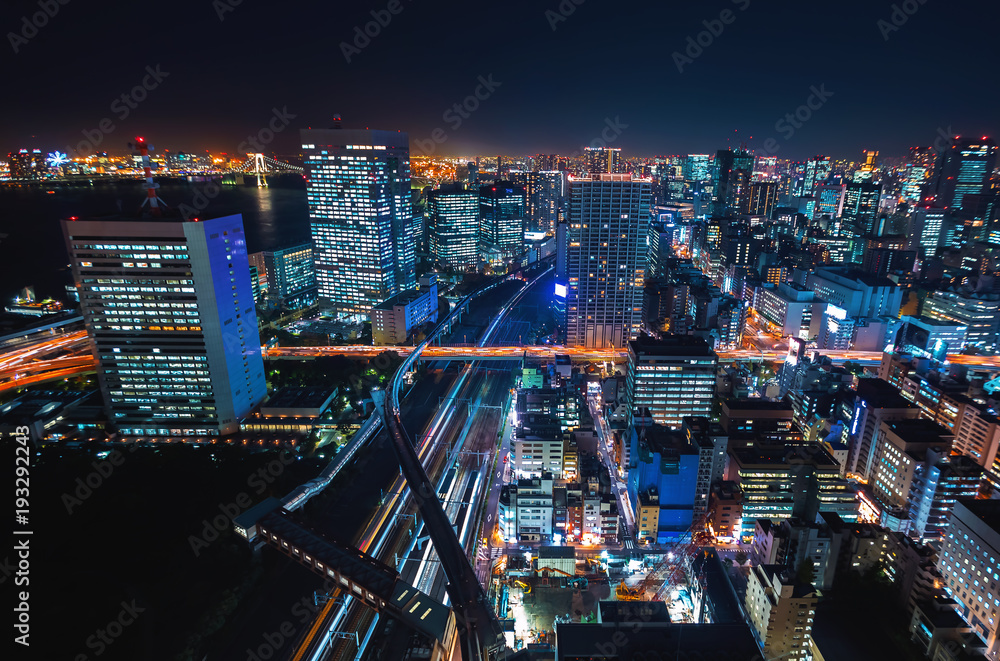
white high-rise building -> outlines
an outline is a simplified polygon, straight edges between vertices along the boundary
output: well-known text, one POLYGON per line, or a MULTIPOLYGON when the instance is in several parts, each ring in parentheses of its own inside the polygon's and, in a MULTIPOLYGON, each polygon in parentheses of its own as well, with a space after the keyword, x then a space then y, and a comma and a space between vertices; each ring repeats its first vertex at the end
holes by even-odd
POLYGON ((757 565, 750 573, 746 588, 745 609, 751 627, 767 659, 786 658, 790 660, 812 658, 812 628, 819 595, 813 586, 799 582, 793 573, 783 567, 775 565, 757 565))
POLYGON ((626 342, 637 337, 641 326, 644 281, 646 272, 651 182, 634 178, 628 174, 601 174, 590 178, 576 179, 570 182, 570 210, 565 239, 565 272, 557 274, 557 282, 567 282, 566 315, 567 345, 595 348, 623 347, 626 342))
POLYGON ((413 217, 410 192, 409 142, 407 134, 402 132, 332 128, 300 130, 307 180, 307 190, 320 308, 344 315, 366 315, 372 307, 402 291, 416 288, 415 254, 418 220, 413 217))
POLYGON ((945 589, 960 605, 959 612, 985 643, 987 658, 996 661, 1000 656, 1000 501, 959 499, 955 503, 938 562, 938 568, 945 580, 945 589))
POLYGON ((234 215, 199 222, 165 218, 155 219, 63 220, 63 229, 86 326, 98 364, 98 378, 111 426, 121 435, 146 439, 176 437, 194 442, 238 431, 240 421, 267 395, 242 217, 234 215))

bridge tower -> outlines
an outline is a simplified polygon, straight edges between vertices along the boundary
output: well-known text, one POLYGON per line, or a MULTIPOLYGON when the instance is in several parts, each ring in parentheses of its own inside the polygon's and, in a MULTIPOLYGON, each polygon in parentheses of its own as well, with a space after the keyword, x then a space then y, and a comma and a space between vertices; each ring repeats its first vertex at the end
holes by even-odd
POLYGON ((253 158, 253 172, 256 176, 258 188, 268 187, 268 184, 265 175, 267 168, 264 155, 261 153, 248 154, 248 156, 253 158))

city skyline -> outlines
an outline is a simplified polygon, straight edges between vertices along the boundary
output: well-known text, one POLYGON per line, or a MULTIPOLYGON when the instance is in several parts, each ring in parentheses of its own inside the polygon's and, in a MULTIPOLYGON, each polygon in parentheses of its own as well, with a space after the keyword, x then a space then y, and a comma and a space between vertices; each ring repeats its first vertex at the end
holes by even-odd
POLYGON ((0 128, 0 440, 15 476, 11 538, 0 579, 18 586, 8 600, 17 660, 308 661, 570 661, 702 658, 814 661, 1000 661, 1000 115, 992 33, 1000 8, 899 0, 876 3, 612 3, 607 0, 522 0, 486 6, 380 0, 365 4, 182 0, 169 4, 22 0, 0 9, 7 100, 0 128))

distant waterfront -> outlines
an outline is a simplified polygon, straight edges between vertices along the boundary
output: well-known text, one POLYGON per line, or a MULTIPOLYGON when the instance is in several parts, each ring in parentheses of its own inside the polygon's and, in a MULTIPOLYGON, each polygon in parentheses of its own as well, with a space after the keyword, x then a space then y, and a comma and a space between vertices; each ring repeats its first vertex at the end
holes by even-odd
MULTIPOLYGON (((38 296, 65 299, 64 285, 71 283, 59 220, 73 216, 82 217, 134 212, 143 201, 146 193, 138 182, 129 181, 88 186, 40 187, 0 187, 0 310, 23 286, 34 285, 38 296)), ((268 250, 309 240, 308 210, 304 185, 293 182, 281 187, 266 188, 223 186, 206 211, 206 215, 243 214, 249 252, 268 250)), ((192 205, 197 192, 205 187, 204 181, 189 184, 177 183, 164 184, 158 194, 169 206, 192 205)))

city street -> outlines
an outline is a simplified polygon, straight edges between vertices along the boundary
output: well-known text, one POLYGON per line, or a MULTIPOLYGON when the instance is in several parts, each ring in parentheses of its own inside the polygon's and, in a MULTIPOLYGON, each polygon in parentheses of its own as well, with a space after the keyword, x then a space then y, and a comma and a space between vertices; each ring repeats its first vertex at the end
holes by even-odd
POLYGON ((598 435, 598 453, 602 463, 607 469, 611 479, 612 488, 617 498, 620 519, 623 523, 621 527, 620 540, 620 546, 625 549, 632 549, 636 548, 635 531, 635 514, 630 503, 626 483, 618 473, 618 469, 610 453, 612 434, 601 411, 600 400, 600 393, 586 395, 587 404, 594 421, 595 429, 598 435))

